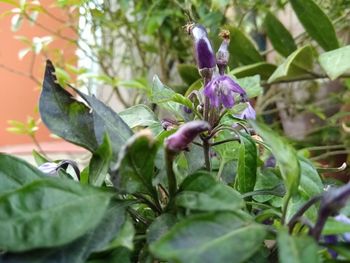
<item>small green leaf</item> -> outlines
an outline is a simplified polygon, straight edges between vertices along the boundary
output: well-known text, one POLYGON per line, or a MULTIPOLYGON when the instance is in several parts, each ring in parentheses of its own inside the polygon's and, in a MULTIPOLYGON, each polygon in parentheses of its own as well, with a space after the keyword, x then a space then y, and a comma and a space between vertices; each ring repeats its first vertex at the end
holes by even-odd
POLYGON ((239 152, 238 166, 236 180, 235 185, 237 189, 240 193, 246 193, 254 190, 255 182, 256 184, 257 162, 257 150, 256 146, 255 141, 253 141, 249 135, 245 135, 241 134, 240 138, 241 142, 239 152))
POLYGON ((281 229, 278 234, 277 240, 279 255, 279 262, 284 263, 316 263, 321 262, 318 253, 318 247, 316 242, 311 237, 307 236, 290 236, 287 230, 281 229))
POLYGON ((201 78, 198 72, 198 70, 195 66, 187 64, 179 64, 177 67, 179 74, 183 81, 188 85, 190 85, 196 81, 201 78))
POLYGON ((94 152, 89 164, 89 184, 96 186, 101 186, 103 183, 108 172, 109 167, 112 159, 112 152, 111 143, 109 138, 107 134, 105 134, 104 138, 102 143, 95 152, 94 152))
POLYGON ((264 227, 241 218, 233 213, 216 212, 212 213, 198 215, 187 218, 179 222, 157 241, 150 244, 150 249, 153 254, 161 259, 173 262, 186 263, 190 262, 195 263, 210 262, 214 263, 227 262, 243 262, 255 253, 261 247, 266 234, 264 227))
POLYGON ((81 146, 93 152, 97 148, 97 144, 93 128, 94 126, 93 116, 89 112, 89 108, 82 103, 74 99, 72 95, 61 87, 57 82, 54 66, 52 65, 51 61, 47 61, 44 81, 39 103, 39 108, 42 120, 45 124, 52 132, 68 141, 81 146))
MULTIPOLYGON (((232 27, 229 28, 230 34, 230 38, 231 40, 229 46, 229 51, 231 55, 231 57, 230 61, 238 61, 239 63, 243 65, 247 65, 256 63, 260 62, 264 60, 263 58, 257 50, 252 42, 240 29, 232 27)), ((231 68, 234 68, 234 64, 231 64, 234 62, 231 62, 230 65, 231 68)))
POLYGON ((324 53, 319 56, 319 61, 322 67, 326 72, 329 77, 333 80, 337 78, 343 74, 349 73, 350 71, 350 45, 343 47, 335 50, 324 53))
POLYGON ((253 98, 263 94, 263 89, 261 86, 260 76, 258 75, 254 75, 256 76, 253 76, 237 79, 238 84, 246 91, 248 98, 253 98))
POLYGON ((271 76, 276 69, 276 65, 265 62, 260 62, 249 65, 243 66, 241 66, 236 68, 229 73, 235 76, 235 77, 240 78, 248 77, 256 75, 260 75, 261 79, 266 80, 271 76))
MULTIPOLYGON (((66 244, 83 235, 98 224, 106 211, 109 202, 112 195, 95 188, 80 184, 74 181, 47 177, 43 179, 34 181, 21 187, 14 191, 4 194, 0 196, 0 249, 7 251, 23 251, 38 248, 54 247, 66 244)), ((21 173, 22 177, 27 175, 21 173)))
POLYGON ((141 127, 147 127, 152 125, 159 124, 159 122, 155 115, 150 108, 145 105, 141 104, 139 104, 126 109, 123 111, 119 112, 119 115, 123 120, 130 128, 141 127))
POLYGON ((290 2, 299 20, 305 29, 308 33, 323 49, 327 51, 339 48, 339 44, 336 35, 336 33, 331 21, 318 5, 312 0, 291 0, 290 2))
POLYGON ((32 154, 33 156, 35 161, 38 166, 44 163, 49 162, 49 160, 40 153, 38 151, 34 150, 33 149, 32 154))
POLYGON ((210 174, 203 172, 198 172, 187 177, 181 185, 179 194, 176 197, 176 205, 190 209, 206 211, 235 211, 244 206, 243 200, 238 192, 237 192, 230 187, 226 185, 216 181, 210 174))
POLYGON ((152 184, 152 180, 154 175, 154 164, 157 151, 159 146, 154 139, 150 131, 144 130, 130 138, 120 151, 117 164, 115 169, 111 175, 113 184, 120 192, 133 194, 134 193, 141 193, 148 194, 154 197, 157 195, 156 191, 152 184))
POLYGON ((153 79, 153 84, 151 92, 150 99, 152 103, 158 103, 171 101, 172 97, 177 93, 162 83, 157 75, 155 75, 153 79))
POLYGON ((313 66, 313 50, 311 46, 305 46, 298 49, 288 56, 286 60, 280 65, 277 68, 268 80, 268 83, 271 83, 286 80, 292 80, 299 77, 304 76, 310 76, 309 71, 311 71, 313 66))
POLYGON ((269 38, 274 49, 282 55, 286 57, 296 50, 298 48, 297 47, 291 34, 278 19, 270 12, 268 12, 264 21, 264 25, 266 30, 267 35, 269 38))

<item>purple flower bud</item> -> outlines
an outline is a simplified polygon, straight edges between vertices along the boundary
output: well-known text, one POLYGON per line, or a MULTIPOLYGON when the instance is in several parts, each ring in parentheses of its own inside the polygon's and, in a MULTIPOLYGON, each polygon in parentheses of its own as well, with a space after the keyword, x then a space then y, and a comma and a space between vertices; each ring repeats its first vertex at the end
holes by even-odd
POLYGON ((234 93, 240 94, 241 96, 247 93, 234 81, 230 77, 221 75, 215 77, 205 86, 204 91, 204 95, 208 97, 212 107, 219 108, 223 104, 227 108, 232 108, 234 104, 234 93))
POLYGON ((192 113, 192 110, 186 106, 183 106, 182 108, 185 113, 190 114, 192 113))
POLYGON ((276 160, 274 156, 272 155, 270 155, 267 160, 266 160, 264 164, 264 168, 270 168, 268 167, 274 168, 276 165, 276 160))
POLYGON ((247 106, 241 113, 236 116, 237 118, 244 119, 256 119, 256 113, 254 109, 249 102, 246 102, 247 106))
MULTIPOLYGON (((337 244, 338 240, 336 235, 327 235, 323 237, 325 244, 329 245, 333 245, 337 244)), ((337 252, 332 249, 328 249, 329 254, 330 254, 333 259, 336 259, 338 255, 337 252)))
POLYGON ((201 25, 194 25, 191 29, 191 33, 194 39, 194 49, 198 67, 200 70, 202 69, 209 68, 207 69, 214 68, 216 65, 215 56, 210 41, 209 41, 206 29, 201 25))
POLYGON ((195 120, 197 121, 192 121, 187 123, 183 125, 173 134, 166 139, 165 144, 167 148, 168 149, 173 152, 177 153, 181 151, 186 150, 189 144, 201 133, 210 129, 210 124, 204 121, 195 120))
POLYGON ((216 54, 217 66, 218 66, 220 75, 224 75, 224 73, 229 61, 229 53, 228 48, 230 40, 229 35, 229 31, 225 30, 221 32, 220 35, 223 39, 223 42, 222 42, 218 51, 216 54))
POLYGON ((178 122, 177 121, 166 118, 162 120, 161 119, 161 124, 164 130, 166 130, 166 131, 174 129, 178 124, 178 122))

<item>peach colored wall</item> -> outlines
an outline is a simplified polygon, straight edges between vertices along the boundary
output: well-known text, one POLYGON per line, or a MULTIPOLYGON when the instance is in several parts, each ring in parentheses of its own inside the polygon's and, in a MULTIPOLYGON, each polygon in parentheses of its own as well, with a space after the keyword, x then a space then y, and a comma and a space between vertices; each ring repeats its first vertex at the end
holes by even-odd
MULTIPOLYGON (((10 28, 11 26, 11 16, 0 18, 0 114, 0 146, 28 143, 32 141, 26 136, 12 134, 5 130, 8 126, 7 121, 11 119, 25 121, 29 115, 38 118, 37 106, 40 92, 40 86, 27 77, 14 74, 4 69, 1 65, 23 72, 28 73, 32 59, 29 53, 23 60, 19 60, 18 55, 18 51, 26 47, 24 44, 14 38, 15 36, 22 35, 31 39, 35 36, 40 37, 51 35, 43 29, 30 25, 26 20, 18 32, 12 32, 10 28)), ((75 47, 66 41, 59 39, 55 39, 50 45, 50 50, 57 48, 64 51, 64 57, 75 62, 75 47)), ((33 74, 42 82, 42 79, 46 58, 43 56, 37 56, 35 61, 33 74)), ((39 16, 39 22, 54 31, 62 27, 62 24, 47 16, 39 16)), ((49 137, 49 131, 41 124, 37 135, 39 141, 52 141, 53 139, 49 137)), ((0 3, 0 14, 13 8, 12 6, 4 3, 0 3)), ((56 9, 51 11, 59 18, 65 20, 67 16, 60 10, 56 9)), ((66 30, 61 33, 71 38, 75 37, 74 33, 70 30, 66 30)), ((45 4, 51 5, 52 1, 40 1, 45 4)))

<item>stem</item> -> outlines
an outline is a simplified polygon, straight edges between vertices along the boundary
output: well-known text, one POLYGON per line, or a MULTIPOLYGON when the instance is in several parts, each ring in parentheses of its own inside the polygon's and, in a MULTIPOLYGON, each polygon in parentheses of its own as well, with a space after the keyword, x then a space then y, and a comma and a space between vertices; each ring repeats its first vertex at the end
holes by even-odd
POLYGON ((288 207, 289 202, 292 196, 293 195, 289 192, 288 191, 285 197, 285 201, 284 199, 282 213, 281 221, 284 226, 285 223, 286 215, 288 207))
POLYGON ((210 171, 211 169, 210 156, 209 158, 210 148, 210 144, 208 139, 203 139, 203 149, 205 161, 206 170, 210 171))
POLYGON ((175 174, 173 170, 173 164, 176 154, 173 152, 172 152, 166 148, 165 150, 165 154, 166 168, 168 182, 169 196, 169 200, 168 207, 172 207, 174 203, 174 199, 177 189, 177 185, 176 178, 175 174))
POLYGON ((222 173, 225 165, 225 161, 223 160, 221 160, 219 168, 217 175, 217 179, 220 180, 221 176, 222 173))

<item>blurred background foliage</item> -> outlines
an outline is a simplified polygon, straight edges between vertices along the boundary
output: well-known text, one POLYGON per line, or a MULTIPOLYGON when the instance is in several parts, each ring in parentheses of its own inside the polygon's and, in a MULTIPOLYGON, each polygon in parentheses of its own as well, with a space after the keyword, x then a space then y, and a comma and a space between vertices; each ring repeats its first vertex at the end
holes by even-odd
MULTIPOLYGON (((350 23, 350 0, 238 0, 234 1, 222 0, 209 1, 203 0, 89 0, 57 0, 48 8, 41 5, 40 1, 28 1, 0 0, 8 4, 9 9, 2 12, 2 16, 12 15, 12 30, 17 31, 24 22, 48 31, 47 36, 29 39, 24 36, 17 36, 18 40, 23 42, 24 48, 19 51, 19 57, 42 55, 49 57, 58 65, 57 73, 60 83, 71 83, 101 97, 113 107, 118 104, 117 110, 144 102, 150 89, 152 76, 156 73, 162 81, 178 92, 184 94, 189 90, 198 89, 201 85, 192 52, 191 40, 183 28, 189 21, 203 24, 207 29, 216 50, 220 42, 218 34, 223 27, 231 32, 230 53, 230 73, 241 80, 245 87, 260 94, 254 104, 259 117, 280 132, 284 132, 291 141, 313 159, 335 167, 347 160, 350 149, 350 23), (56 50, 50 46, 58 37, 72 44, 77 51, 78 59, 67 61, 63 59, 64 50, 56 50), (48 16, 62 25, 56 32, 40 23, 39 16, 48 16), (66 14, 68 19, 64 21, 54 15, 57 9, 66 14), (66 37, 67 30, 74 32, 75 38, 66 37)), ((15 121, 11 131, 19 132, 15 127, 20 125, 15 121)), ((29 135, 33 137, 33 129, 29 129, 29 135)), ((21 129, 25 135, 28 129, 21 129)), ((34 79, 38 84, 42 81, 34 79)))

